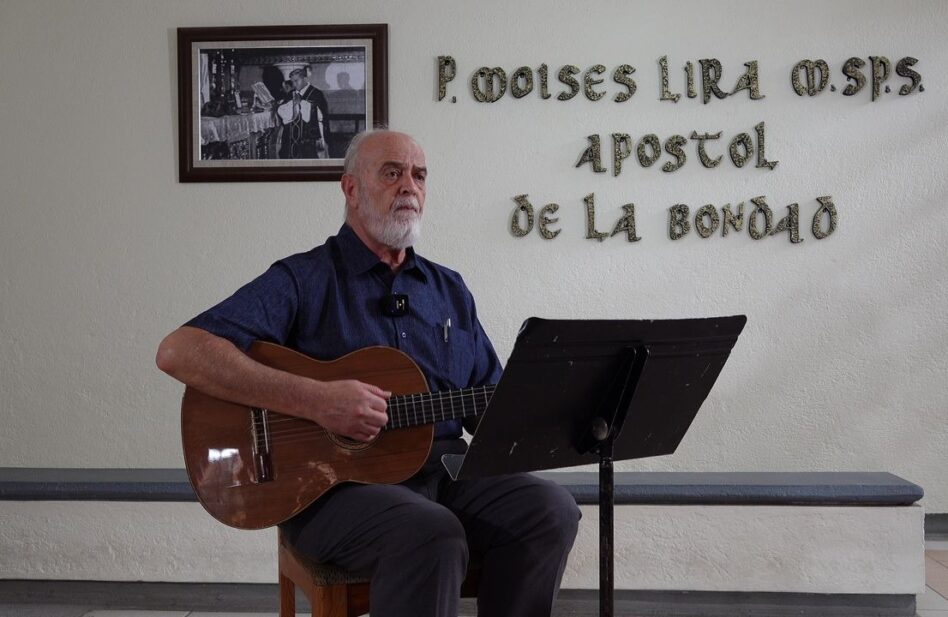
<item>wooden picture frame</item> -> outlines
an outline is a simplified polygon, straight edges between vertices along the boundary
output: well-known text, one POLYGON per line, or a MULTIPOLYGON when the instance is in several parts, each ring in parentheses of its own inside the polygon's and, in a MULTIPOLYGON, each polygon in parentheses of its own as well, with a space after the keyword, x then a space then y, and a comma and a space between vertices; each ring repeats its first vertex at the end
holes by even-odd
POLYGON ((181 28, 177 29, 179 146, 179 182, 260 181, 332 181, 341 178, 345 148, 356 133, 388 122, 387 24, 379 24, 181 28))

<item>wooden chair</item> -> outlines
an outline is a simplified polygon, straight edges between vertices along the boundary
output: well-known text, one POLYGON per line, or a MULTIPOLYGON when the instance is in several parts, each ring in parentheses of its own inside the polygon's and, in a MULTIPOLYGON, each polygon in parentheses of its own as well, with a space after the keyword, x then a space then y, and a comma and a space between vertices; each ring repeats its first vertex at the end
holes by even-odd
MULTIPOLYGON (((314 562, 297 551, 288 543, 280 529, 278 539, 278 556, 280 603, 280 617, 296 617, 295 587, 299 587, 309 600, 312 610, 312 617, 356 617, 369 612, 369 580, 332 565, 314 562)), ((476 571, 470 571, 462 587, 461 597, 476 597, 478 579, 476 571)))

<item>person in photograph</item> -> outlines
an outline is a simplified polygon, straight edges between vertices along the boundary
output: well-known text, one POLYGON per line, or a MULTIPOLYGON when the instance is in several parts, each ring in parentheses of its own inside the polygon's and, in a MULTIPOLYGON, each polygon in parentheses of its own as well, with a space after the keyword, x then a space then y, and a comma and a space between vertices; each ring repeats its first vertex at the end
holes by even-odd
POLYGON ((294 69, 289 76, 294 89, 291 99, 280 105, 276 111, 284 128, 279 151, 280 159, 305 159, 328 158, 328 144, 329 128, 328 105, 324 94, 309 82, 305 69, 294 69))
POLYGON ((295 89, 291 80, 287 79, 282 82, 282 91, 279 99, 280 103, 284 103, 292 100, 295 89))
POLYGON ((290 158, 284 156, 284 143, 290 130, 294 114, 292 102, 295 94, 293 83, 290 79, 282 80, 281 88, 276 94, 274 103, 271 110, 275 127, 271 135, 270 151, 276 155, 268 158, 290 158))
POLYGON ((350 82, 350 77, 349 73, 344 71, 340 71, 336 77, 338 86, 338 90, 354 90, 350 82))

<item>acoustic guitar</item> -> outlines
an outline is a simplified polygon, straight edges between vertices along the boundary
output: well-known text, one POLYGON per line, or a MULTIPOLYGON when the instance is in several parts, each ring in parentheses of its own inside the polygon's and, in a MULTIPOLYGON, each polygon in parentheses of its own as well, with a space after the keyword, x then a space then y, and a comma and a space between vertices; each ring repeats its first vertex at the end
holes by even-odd
POLYGON ((388 402, 389 421, 374 440, 362 443, 330 432, 313 422, 266 409, 250 407, 214 398, 190 387, 185 390, 181 413, 183 449, 188 476, 201 504, 213 517, 230 526, 243 529, 258 529, 275 525, 295 516, 340 482, 376 483, 400 483, 415 474, 427 460, 433 440, 435 421, 477 416, 485 410, 495 386, 430 393, 422 371, 406 354, 389 347, 367 347, 330 362, 320 361, 278 345, 255 341, 248 353, 252 359, 274 368, 323 381, 357 379, 394 393, 388 402))

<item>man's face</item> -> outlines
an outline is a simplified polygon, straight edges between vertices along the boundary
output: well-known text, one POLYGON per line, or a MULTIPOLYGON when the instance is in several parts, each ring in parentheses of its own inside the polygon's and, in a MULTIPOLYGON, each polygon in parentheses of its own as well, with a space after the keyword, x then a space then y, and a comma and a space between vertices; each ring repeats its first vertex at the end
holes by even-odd
POLYGON ((385 133, 367 137, 361 148, 351 192, 346 193, 352 210, 362 223, 365 230, 378 242, 395 249, 408 248, 419 236, 426 194, 426 163, 424 153, 415 141, 406 135, 395 133, 385 133))
POLYGON ((307 84, 305 77, 301 75, 293 75, 291 78, 294 88, 299 91, 303 89, 307 84))

